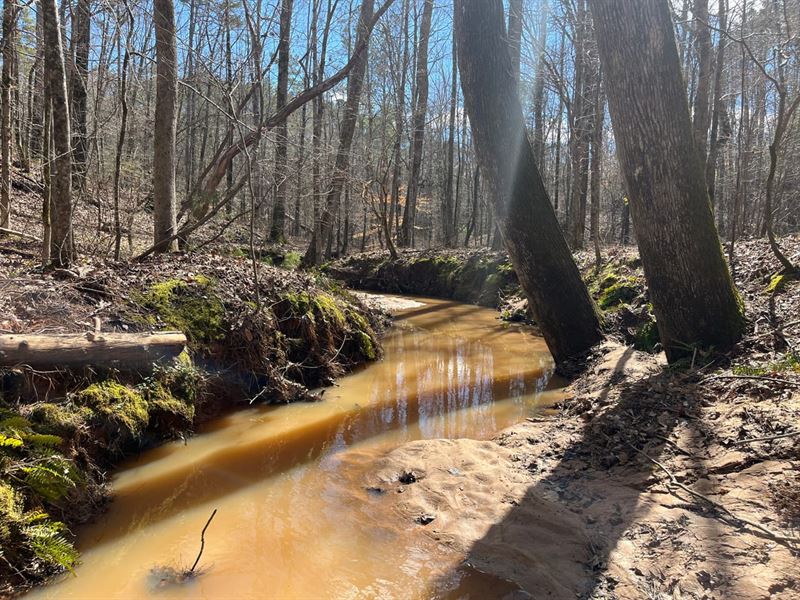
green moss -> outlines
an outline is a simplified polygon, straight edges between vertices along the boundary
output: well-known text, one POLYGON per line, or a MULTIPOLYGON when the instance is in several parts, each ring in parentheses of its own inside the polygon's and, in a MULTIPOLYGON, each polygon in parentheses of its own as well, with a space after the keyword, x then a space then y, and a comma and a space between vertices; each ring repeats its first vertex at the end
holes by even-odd
POLYGON ((364 357, 369 360, 376 360, 378 356, 371 336, 363 331, 357 331, 356 334, 359 344, 359 349, 364 357))
POLYGON ((592 291, 597 300, 598 306, 602 309, 607 310, 618 306, 623 303, 629 302, 636 298, 639 294, 641 285, 637 278, 630 276, 621 276, 613 271, 607 269, 600 276, 596 282, 592 287, 592 291))
POLYGON ((312 294, 306 291, 296 293, 287 293, 283 298, 290 304, 292 313, 297 317, 307 316, 313 320, 320 317, 330 323, 344 324, 346 320, 344 314, 335 298, 329 294, 323 292, 312 294))
POLYGON ((188 281, 174 279, 153 284, 145 293, 142 299, 144 306, 155 311, 165 323, 184 332, 192 342, 211 342, 223 339, 225 335, 224 324, 225 309, 221 300, 212 293, 213 281, 202 275, 197 275, 188 281))
POLYGON ((42 403, 34 406, 30 413, 30 417, 40 431, 61 436, 71 436, 91 418, 93 412, 87 407, 81 407, 70 405, 60 405, 49 403, 42 403))
POLYGON ((195 407, 187 400, 176 398, 168 388, 158 382, 147 390, 147 398, 148 406, 152 412, 160 412, 179 417, 188 424, 192 424, 195 414, 195 407))
POLYGON ((96 417, 100 417, 115 423, 135 437, 139 436, 147 424, 149 418, 146 401, 140 393, 112 380, 108 380, 93 384, 83 390, 75 396, 78 403, 93 410, 96 417))

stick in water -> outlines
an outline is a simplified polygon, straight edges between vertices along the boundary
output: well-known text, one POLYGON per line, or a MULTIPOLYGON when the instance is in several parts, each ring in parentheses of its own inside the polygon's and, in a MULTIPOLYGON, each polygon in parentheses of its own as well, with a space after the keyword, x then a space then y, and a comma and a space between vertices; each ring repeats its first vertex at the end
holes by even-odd
POLYGON ((194 573, 195 569, 197 566, 200 560, 204 550, 204 536, 207 529, 217 512, 217 509, 215 508, 212 513, 201 532, 201 545, 200 550, 195 561, 193 565, 189 571, 189 573, 194 573))

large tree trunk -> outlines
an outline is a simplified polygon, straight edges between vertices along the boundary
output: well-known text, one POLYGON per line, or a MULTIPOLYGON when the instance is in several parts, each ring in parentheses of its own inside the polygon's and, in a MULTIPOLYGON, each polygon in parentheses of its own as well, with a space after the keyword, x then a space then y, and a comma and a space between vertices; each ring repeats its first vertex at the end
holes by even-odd
POLYGON ((2 41, 2 55, 3 59, 2 76, 0 83, 0 93, 2 104, 2 110, 0 124, 1 164, 0 171, 0 228, 10 228, 11 223, 10 216, 11 210, 10 187, 10 171, 12 159, 12 134, 13 112, 12 91, 14 79, 14 66, 16 62, 16 48, 18 7, 16 2, 6 0, 3 10, 2 41))
POLYGON ((401 236, 401 244, 405 246, 413 246, 416 215, 416 208, 421 170, 425 127, 427 111, 429 84, 428 75, 428 50, 431 26, 433 6, 433 0, 424 0, 424 4, 420 27, 420 36, 417 54, 415 94, 413 105, 413 124, 409 180, 403 218, 401 236))
POLYGON ((72 34, 74 50, 73 63, 69 78, 73 155, 73 186, 83 189, 89 151, 89 146, 87 136, 87 101, 88 97, 87 88, 91 17, 89 0, 78 0, 73 14, 72 25, 72 34))
POLYGON ((156 37, 156 57, 157 61, 153 164, 154 236, 155 252, 167 252, 177 248, 176 241, 171 239, 176 232, 175 189, 176 147, 175 141, 176 133, 177 65, 174 7, 172 0, 153 0, 153 15, 156 37))
MULTIPOLYGON (((303 265, 308 267, 319 264, 323 257, 323 250, 330 238, 335 216, 338 212, 342 190, 349 174, 350 160, 350 151, 354 135, 368 58, 368 51, 366 47, 358 56, 349 73, 347 96, 340 128, 340 138, 335 164, 326 198, 326 204, 303 259, 303 265)), ((360 48, 369 34, 369 24, 373 16, 374 0, 363 0, 358 23, 355 48, 360 48)))
POLYGON ((55 0, 41 0, 41 6, 43 26, 45 79, 47 88, 47 101, 51 104, 52 122, 51 140, 55 155, 50 167, 50 214, 51 224, 50 247, 50 259, 54 265, 62 267, 67 266, 74 260, 74 247, 72 231, 71 154, 70 121, 65 67, 60 20, 55 0))
MULTIPOLYGON (((288 121, 284 120, 276 129, 275 168, 274 176, 276 181, 275 200, 272 217, 272 223, 269 237, 271 242, 282 242, 285 238, 286 202, 288 175, 287 163, 288 159, 288 121)), ((289 65, 293 0, 283 0, 280 18, 280 28, 278 48, 278 74, 276 94, 276 109, 279 110, 285 107, 288 97, 289 65)))
POLYGON ((704 166, 695 143, 673 30, 668 0, 591 0, 591 6, 619 159, 624 176, 639 248, 662 343, 671 362, 691 352, 694 346, 726 348, 740 339, 744 324, 742 308, 721 251, 705 183, 704 166))
POLYGON ((492 184, 494 207, 503 240, 546 342, 558 364, 584 352, 601 339, 599 318, 560 229, 533 157, 532 149, 526 136, 522 109, 518 98, 504 25, 502 0, 456 0, 455 11, 459 62, 466 109, 470 119, 480 168, 492 184))

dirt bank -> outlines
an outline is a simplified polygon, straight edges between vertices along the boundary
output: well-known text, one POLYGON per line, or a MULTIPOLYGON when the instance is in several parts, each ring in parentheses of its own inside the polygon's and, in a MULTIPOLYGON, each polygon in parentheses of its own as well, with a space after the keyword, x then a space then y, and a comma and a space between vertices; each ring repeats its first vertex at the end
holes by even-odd
POLYGON ((241 404, 315 400, 314 388, 326 385, 356 365, 380 357, 381 347, 376 332, 383 325, 381 315, 324 277, 259 265, 257 286, 248 260, 209 255, 171 256, 137 264, 87 263, 69 271, 42 272, 25 256, 0 252, 0 333, 130 333, 169 329, 182 331, 188 339, 188 349, 172 362, 139 372, 125 367, 62 370, 59 366, 37 371, 24 366, 0 369, 0 542, 0 594, 20 591, 58 569, 70 567, 78 559, 67 526, 87 520, 101 510, 107 497, 104 473, 122 458, 167 440, 191 434, 197 424, 241 404))
MULTIPOLYGON (((444 544, 455 556, 453 563, 468 565, 500 581, 509 581, 534 598, 796 598, 800 593, 800 474, 800 356, 796 353, 800 342, 800 282, 777 278, 778 267, 764 242, 747 242, 738 251, 735 275, 749 318, 748 332, 740 344, 725 355, 697 352, 692 360, 668 368, 661 355, 643 352, 622 343, 622 335, 604 345, 568 389, 567 399, 554 408, 500 433, 493 441, 437 440, 415 442, 398 448, 370 466, 363 486, 384 491, 369 498, 374 510, 444 544)), ((796 262, 800 257, 799 239, 783 240, 796 262)), ((620 323, 628 306, 623 301, 615 311, 620 323)), ((441 588, 454 579, 444 575, 441 588)))
POLYGON ((800 539, 787 540, 800 522, 798 487, 798 436, 747 442, 772 428, 772 435, 791 429, 800 416, 800 396, 788 384, 768 392, 755 380, 742 382, 735 391, 720 379, 702 381, 710 375, 667 372, 655 357, 623 347, 608 345, 591 370, 571 387, 572 395, 553 416, 535 418, 502 432, 494 441, 452 440, 419 441, 400 447, 374 465, 364 485, 387 492, 370 500, 382 514, 391 514, 450 548, 464 563, 500 579, 511 581, 534 598, 797 598, 800 539))

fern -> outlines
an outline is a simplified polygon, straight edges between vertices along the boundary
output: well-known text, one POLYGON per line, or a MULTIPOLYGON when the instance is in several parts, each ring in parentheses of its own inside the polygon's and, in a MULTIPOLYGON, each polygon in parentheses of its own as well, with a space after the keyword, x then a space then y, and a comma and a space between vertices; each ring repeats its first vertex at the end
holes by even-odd
POLYGON ((54 502, 60 499, 80 481, 80 477, 70 461, 54 456, 39 464, 21 468, 25 475, 25 483, 36 493, 48 501, 54 502))
POLYGON ((23 446, 23 440, 16 437, 10 437, 0 433, 0 448, 18 448, 23 446))
POLYGON ((35 556, 49 564, 65 568, 74 574, 73 568, 78 560, 79 554, 70 541, 65 538, 63 534, 65 527, 62 522, 42 520, 41 514, 37 514, 36 523, 23 528, 23 533, 28 539, 35 556))

